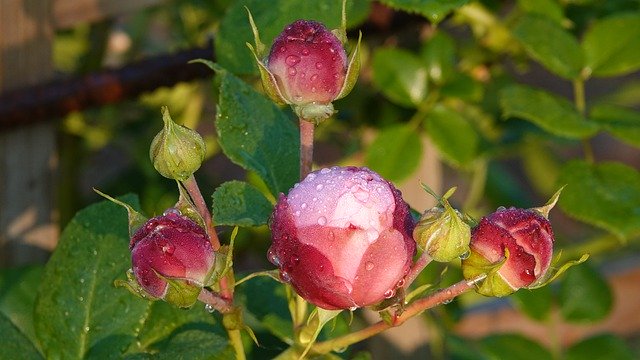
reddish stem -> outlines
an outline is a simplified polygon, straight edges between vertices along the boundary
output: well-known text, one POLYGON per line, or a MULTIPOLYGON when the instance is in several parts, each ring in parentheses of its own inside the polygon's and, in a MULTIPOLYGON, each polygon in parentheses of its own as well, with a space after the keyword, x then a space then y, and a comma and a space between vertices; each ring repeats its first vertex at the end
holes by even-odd
POLYGON ((198 297, 198 300, 208 305, 212 308, 218 311, 223 314, 231 312, 233 309, 232 303, 227 299, 220 295, 210 291, 205 288, 203 288, 198 297))
POLYGON ((315 125, 313 122, 300 118, 299 122, 300 128, 300 179, 303 179, 311 172, 313 160, 313 149, 314 133, 315 125))
POLYGON ((201 193, 194 176, 192 174, 183 184, 190 196, 199 214, 203 217, 213 250, 218 251, 221 245, 213 224, 213 218, 201 193))
POLYGON ((417 277, 421 272, 432 260, 425 250, 420 257, 413 265, 404 279, 405 280, 404 287, 406 289, 414 282, 417 277))

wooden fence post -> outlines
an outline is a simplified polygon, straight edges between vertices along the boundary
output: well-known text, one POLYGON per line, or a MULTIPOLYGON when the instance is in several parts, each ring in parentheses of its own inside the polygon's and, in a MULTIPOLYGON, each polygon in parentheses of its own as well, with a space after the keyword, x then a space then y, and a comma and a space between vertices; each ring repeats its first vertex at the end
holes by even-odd
MULTIPOLYGON (((42 262, 46 259, 48 251, 54 248, 57 242, 58 232, 54 209, 55 193, 54 178, 57 160, 55 134, 55 125, 50 122, 12 130, 0 134, 0 267, 38 262, 42 262)), ((53 33, 51 1, 33 0, 1 0, 0 5, 0 92, 50 80, 52 75, 52 41, 53 33)))

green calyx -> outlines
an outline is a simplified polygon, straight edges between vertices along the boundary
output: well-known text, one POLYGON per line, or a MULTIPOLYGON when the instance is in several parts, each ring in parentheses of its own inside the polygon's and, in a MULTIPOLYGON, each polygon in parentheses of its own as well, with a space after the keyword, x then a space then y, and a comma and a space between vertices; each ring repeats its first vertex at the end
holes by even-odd
POLYGON ((463 277, 468 280, 472 280, 486 276, 483 280, 476 283, 476 292, 485 296, 494 297, 501 297, 509 295, 518 290, 510 286, 498 272, 507 260, 509 256, 509 252, 505 248, 505 257, 500 261, 496 263, 492 263, 477 252, 472 250, 467 258, 462 261, 462 265, 463 277))
POLYGON ((150 149, 150 158, 156 170, 165 177, 181 181, 187 180, 201 165, 204 159, 206 152, 206 147, 203 139, 197 132, 186 127, 175 123, 171 118, 167 107, 165 105, 162 110, 164 125, 163 129, 159 132, 153 140, 150 149))
POLYGON ((452 207, 447 199, 455 192, 455 188, 450 189, 442 198, 439 198, 429 189, 424 185, 426 191, 433 195, 439 201, 439 205, 425 212, 414 229, 413 236, 418 246, 430 256, 434 260, 440 262, 449 262, 468 253, 471 234, 470 226, 464 220, 461 214, 452 207))
POLYGON ((94 188, 93 190, 101 196, 114 203, 119 205, 123 207, 127 210, 128 216, 129 237, 133 237, 134 233, 147 222, 148 218, 143 215, 137 211, 131 206, 104 193, 94 188))

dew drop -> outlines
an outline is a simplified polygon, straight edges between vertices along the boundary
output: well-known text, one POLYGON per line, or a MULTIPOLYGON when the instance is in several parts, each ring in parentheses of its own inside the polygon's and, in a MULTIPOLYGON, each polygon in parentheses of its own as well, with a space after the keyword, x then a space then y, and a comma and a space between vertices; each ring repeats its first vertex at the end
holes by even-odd
POLYGON ((387 290, 383 295, 384 297, 388 299, 394 296, 395 294, 395 290, 391 289, 387 290))
POLYGON ((352 306, 354 307, 350 307, 349 310, 353 312, 354 311, 358 309, 358 307, 356 306, 352 306))
POLYGON ((84 298, 82 297, 77 298, 79 299, 79 301, 83 302, 84 300, 84 298))
POLYGON ((458 257, 462 260, 466 260, 470 255, 470 251, 467 251, 463 253, 458 257))
POLYGON ((317 92, 317 88, 314 86, 312 86, 311 89, 312 93, 316 93, 317 92))
POLYGON ((318 184, 317 186, 316 184, 316 190, 318 190, 318 191, 322 189, 323 187, 323 185, 322 184, 318 184))
POLYGON ((182 215, 182 214, 179 209, 173 208, 169 208, 163 212, 163 216, 176 215, 182 215))
POLYGON ((210 304, 206 304, 205 306, 205 310, 210 313, 214 312, 215 310, 215 308, 210 304))
POLYGON ((332 170, 328 168, 324 168, 321 170, 320 171, 321 174, 326 174, 330 172, 332 170))
POLYGON ((447 304, 451 303, 452 301, 452 299, 447 299, 443 301, 442 304, 446 305, 447 304))
POLYGON ((316 202, 317 201, 317 197, 315 197, 311 200, 314 202, 316 202))
POLYGON ((306 209, 307 207, 307 203, 302 203, 301 205, 301 209, 306 209))
POLYGON ((81 282, 79 283, 83 283, 86 281, 84 280, 86 279, 82 278, 78 280, 81 282))
POLYGON ((317 223, 322 226, 326 225, 327 221, 326 217, 322 216, 318 218, 317 223))
POLYGON ((371 243, 375 242, 378 238, 379 237, 379 233, 376 229, 370 228, 366 231, 366 232, 368 240, 371 243))
POLYGON ((289 273, 283 270, 280 270, 279 274, 280 278, 283 282, 289 283, 291 281, 291 277, 290 277, 289 273))
POLYGON ((365 269, 369 271, 373 269, 374 267, 374 263, 370 261, 367 261, 365 265, 365 269))
POLYGON ((332 47, 330 48, 329 49, 332 54, 333 54, 337 51, 332 47))
POLYGON ((497 212, 506 210, 507 209, 503 206, 501 206, 496 209, 497 212))
POLYGON ((396 288, 400 288, 404 286, 405 284, 405 279, 403 278, 404 279, 400 279, 396 284, 396 288))
POLYGON ((291 76, 295 76, 297 73, 296 69, 293 67, 289 67, 288 70, 288 74, 291 76))
POLYGON ((299 211, 295 211, 294 215, 296 216, 300 216, 301 212, 299 211))
POLYGON ((311 181, 315 179, 316 178, 316 174, 312 173, 311 173, 307 175, 306 180, 311 181))
POLYGON ((318 78, 319 77, 318 74, 315 74, 310 77, 310 81, 316 81, 318 78))
POLYGON ((285 61, 288 65, 292 66, 295 65, 301 61, 300 57, 295 55, 288 55, 285 61))
POLYGON ((287 51, 285 50, 287 50, 285 46, 281 46, 279 50, 279 51, 283 53, 287 51))
POLYGON ((316 62, 315 66, 317 70, 318 69, 319 70, 323 68, 323 64, 320 62, 316 62))
POLYGON ((302 48, 301 54, 306 56, 310 54, 310 53, 309 49, 305 49, 307 48, 303 49, 302 48))
POLYGON ((270 249, 268 252, 268 260, 273 264, 279 267, 281 265, 281 261, 280 260, 277 256, 274 250, 270 249))

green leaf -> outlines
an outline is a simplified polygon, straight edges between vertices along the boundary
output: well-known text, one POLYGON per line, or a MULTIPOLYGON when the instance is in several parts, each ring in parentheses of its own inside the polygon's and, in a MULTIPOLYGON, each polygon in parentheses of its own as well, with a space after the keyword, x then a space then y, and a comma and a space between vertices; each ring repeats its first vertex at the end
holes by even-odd
POLYGON ((381 48, 375 52, 372 60, 373 78, 373 82, 383 94, 396 104, 408 107, 416 107, 425 99, 427 92, 427 70, 426 66, 418 56, 406 50, 391 48, 381 48))
POLYGON ((562 314, 565 320, 572 322, 595 322, 601 320, 607 316, 611 310, 613 303, 613 296, 610 287, 600 273, 587 264, 582 264, 572 268, 567 271, 561 284, 559 300, 562 314))
POLYGON ((267 224, 268 220, 273 208, 271 204, 259 190, 252 185, 245 182, 237 181, 229 181, 219 186, 215 191, 213 195, 213 214, 215 225, 225 225, 249 227, 263 225, 267 224))
POLYGON ((562 26, 564 19, 563 10, 559 2, 555 0, 518 0, 517 2, 519 7, 526 12, 531 13, 538 14, 547 17, 562 26))
POLYGON ((228 342, 228 340, 218 334, 214 333, 206 327, 198 329, 190 329, 180 332, 171 338, 167 344, 162 348, 158 354, 152 357, 152 359, 162 360, 187 359, 225 360, 234 358, 235 354, 228 342))
MULTIPOLYGON (((113 287, 114 280, 123 276, 130 265, 130 260, 127 212, 112 202, 103 201, 79 212, 62 233, 59 243, 46 266, 42 276, 35 307, 35 330, 46 358, 61 358, 82 359, 94 345, 100 344, 111 347, 110 358, 118 358, 134 339, 140 324, 140 318, 148 311, 149 303, 133 296, 129 292, 113 287)), ((138 207, 136 196, 127 196, 120 200, 138 207)))
POLYGON ((467 3, 470 0, 381 0, 380 2, 392 8, 412 13, 417 13, 427 18, 434 23, 438 23, 443 20, 447 14, 453 10, 458 8, 467 3))
POLYGON ((443 31, 437 31, 423 47, 421 51, 421 57, 425 60, 428 71, 429 78, 436 84, 444 84, 451 76, 455 75, 455 43, 453 39, 443 31))
POLYGON ((636 13, 615 15, 595 22, 591 28, 585 33, 582 44, 586 58, 586 65, 594 76, 616 76, 626 74, 640 69, 640 46, 638 46, 638 40, 640 37, 640 13, 636 13))
POLYGON ((599 126, 580 115, 568 100, 546 92, 519 85, 506 86, 500 93, 499 98, 504 117, 516 117, 524 119, 534 123, 546 131, 559 136, 581 139, 589 137, 595 134, 598 130, 599 126))
POLYGON ((618 106, 610 105, 598 105, 590 110, 590 116, 593 121, 600 123, 602 128, 621 140, 633 146, 640 147, 640 112, 618 106))
POLYGON ((39 266, 31 266, 31 267, 3 269, 0 273, 0 312, 7 316, 16 327, 33 343, 37 345, 37 340, 34 327, 33 315, 37 289, 40 284, 43 268, 39 266))
POLYGON ((553 301, 553 294, 550 286, 543 286, 545 287, 538 288, 534 290, 522 289, 513 294, 510 298, 515 304, 519 310, 531 318, 540 321, 544 320, 548 317, 552 307, 553 301))
POLYGON ((480 141, 480 137, 468 120, 453 110, 441 105, 437 105, 429 113, 425 120, 425 128, 429 136, 447 161, 456 166, 464 166, 468 165, 476 158, 480 141))
POLYGON ((235 163, 248 170, 254 171, 262 177, 272 194, 286 193, 299 179, 299 133, 296 125, 277 107, 271 102, 242 81, 228 72, 223 70, 218 73, 221 81, 216 125, 220 144, 225 154, 235 163))
POLYGON ((631 360, 635 358, 631 350, 626 344, 624 340, 612 334, 599 334, 581 341, 571 346, 565 353, 564 360, 581 360, 585 359, 594 360, 609 360, 613 359, 618 360, 631 360))
POLYGON ((551 360, 553 358, 549 351, 543 347, 538 343, 518 334, 500 334, 489 336, 481 340, 481 347, 495 359, 526 360, 551 360))
POLYGON ((422 145, 420 137, 417 131, 409 124, 399 124, 381 130, 376 138, 368 149, 365 162, 367 166, 376 171, 383 177, 391 181, 401 181, 410 175, 416 170, 422 155, 422 145))
POLYGON ((0 357, 8 359, 43 359, 43 358, 32 343, 4 314, 0 313, 0 334, 3 334, 0 338, 0 347, 2 350, 2 354, 0 357))
POLYGON ((577 219, 604 229, 616 235, 621 239, 627 239, 640 234, 640 174, 637 170, 623 164, 615 162, 607 162, 596 164, 592 164, 582 161, 573 161, 568 163, 562 168, 559 180, 559 184, 567 184, 559 203, 563 211, 577 219))
POLYGON ((562 77, 569 79, 577 79, 580 75, 581 70, 584 64, 584 57, 582 49, 576 39, 569 33, 552 20, 542 16, 534 15, 525 15, 518 23, 513 31, 514 36, 518 39, 530 56, 552 72, 562 77))
MULTIPOLYGON (((235 2, 230 6, 221 23, 216 37, 215 46, 217 60, 223 67, 236 74, 257 74, 257 67, 251 54, 245 44, 254 42, 253 33, 249 24, 246 8, 251 11, 262 40, 269 49, 274 38, 289 24, 298 19, 306 19, 320 21, 331 30, 341 26, 341 18, 342 0, 307 1, 291 0, 242 0, 235 2)), ((370 10, 370 0, 349 0, 346 5, 348 26, 352 26, 366 19, 370 10)))
POLYGON ((248 323, 254 330, 259 331, 261 327, 285 342, 290 342, 293 338, 294 334, 291 328, 291 320, 288 308, 288 304, 284 285, 268 277, 257 277, 239 285, 236 289, 236 298, 239 304, 243 305, 247 316, 256 320, 255 323, 248 323), (269 303, 269 307, 264 305, 269 303))

